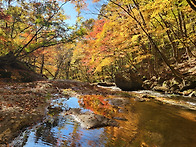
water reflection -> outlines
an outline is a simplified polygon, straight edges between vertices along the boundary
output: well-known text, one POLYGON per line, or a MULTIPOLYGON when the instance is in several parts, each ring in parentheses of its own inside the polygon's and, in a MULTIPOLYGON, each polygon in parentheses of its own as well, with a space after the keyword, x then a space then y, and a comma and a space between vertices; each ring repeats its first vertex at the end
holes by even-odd
POLYGON ((181 109, 166 105, 159 104, 152 102, 137 102, 132 99, 110 97, 112 96, 105 97, 98 95, 88 95, 80 97, 79 99, 73 97, 68 99, 64 98, 52 101, 51 106, 53 109, 61 107, 64 112, 73 108, 81 108, 84 112, 88 111, 92 111, 97 114, 113 119, 119 123, 119 127, 112 127, 112 126, 94 129, 85 129, 81 128, 80 123, 76 122, 70 115, 62 115, 62 113, 56 113, 49 114, 47 121, 44 122, 26 130, 21 136, 14 141, 11 145, 21 147, 21 146, 30 147, 49 147, 54 146, 58 147, 65 146, 77 146, 88 147, 97 146, 101 147, 126 146, 131 146, 136 147, 143 146, 158 146, 163 147, 167 146, 190 147, 196 145, 196 112, 181 109))
POLYGON ((195 111, 184 110, 179 108, 177 109, 172 106, 164 105, 158 105, 154 103, 147 103, 143 104, 140 103, 137 107, 139 111, 140 115, 139 126, 141 132, 137 137, 137 141, 135 142, 140 142, 141 144, 141 140, 146 144, 150 146, 164 146, 162 147, 169 146, 188 147, 192 147, 196 145, 196 125, 195 121, 196 119, 196 115, 195 111), (195 120, 187 119, 190 115, 190 117, 194 117, 195 120), (181 113, 184 112, 184 116, 182 118, 181 113), (189 115, 186 116, 186 114, 190 114, 189 115))

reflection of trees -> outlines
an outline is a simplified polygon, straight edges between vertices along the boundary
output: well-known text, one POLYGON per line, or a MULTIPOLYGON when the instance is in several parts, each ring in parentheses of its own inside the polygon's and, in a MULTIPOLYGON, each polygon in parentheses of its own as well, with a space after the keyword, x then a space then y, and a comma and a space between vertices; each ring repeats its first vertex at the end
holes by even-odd
POLYGON ((119 128, 115 127, 107 127, 104 132, 108 139, 106 146, 130 146, 135 138, 138 132, 138 115, 132 111, 134 105, 130 105, 125 107, 124 106, 120 112, 116 114, 116 117, 122 117, 127 119, 127 121, 119 121, 120 125, 120 127, 119 128))
POLYGON ((38 143, 39 140, 43 140, 42 141, 53 146, 57 146, 61 145, 66 146, 80 146, 80 135, 79 130, 78 123, 74 123, 73 130, 72 134, 70 131, 69 136, 57 136, 57 132, 52 130, 53 128, 58 127, 59 132, 61 132, 61 130, 65 129, 66 123, 65 124, 66 120, 67 122, 66 117, 60 118, 59 116, 56 120, 55 118, 54 121, 49 121, 43 124, 36 130, 35 137, 35 143, 38 143))
MULTIPOLYGON (((130 100, 129 102, 121 99, 110 98, 110 103, 103 97, 97 96, 93 96, 89 98, 91 96, 85 96, 83 102, 81 99, 80 102, 84 107, 94 111, 99 114, 103 114, 103 112, 107 112, 107 116, 112 118, 119 122, 119 127, 106 127, 101 129, 101 134, 98 129, 98 134, 92 130, 91 131, 96 134, 95 137, 90 134, 87 130, 82 130, 76 122, 74 123, 69 120, 69 116, 59 117, 53 121, 44 123, 36 130, 34 130, 36 137, 36 142, 40 141, 40 140, 53 146, 103 146, 107 147, 116 146, 150 146, 170 146, 172 143, 175 146, 181 146, 184 142, 188 146, 193 145, 190 143, 195 143, 195 131, 196 133, 195 121, 190 121, 186 119, 177 116, 175 108, 166 107, 162 107, 154 103, 138 103, 134 101, 130 100), (116 106, 116 101, 124 102, 120 106, 116 106), (53 128, 59 129, 54 131, 53 128), (116 113, 108 113, 111 111, 116 113), (117 119, 119 118, 126 118, 124 119, 117 119), (128 105, 124 104, 128 102, 128 105), (66 132, 64 135, 64 130, 66 132)), ((28 136, 30 136, 32 131, 30 130, 23 135, 19 146, 25 145, 28 140, 28 136)), ((184 113, 188 111, 182 110, 184 113)))
POLYGON ((38 143, 39 140, 43 140, 41 141, 49 143, 52 145, 56 145, 57 143, 57 138, 55 136, 55 132, 52 132, 52 128, 53 128, 59 125, 59 119, 55 119, 52 123, 48 121, 49 122, 47 122, 42 125, 36 130, 35 137, 35 143, 38 143))
POLYGON ((73 128, 73 132, 69 134, 70 135, 65 138, 63 138, 61 145, 64 146, 69 146, 73 147, 77 146, 81 146, 80 140, 81 138, 81 133, 79 131, 78 123, 75 123, 73 128))
POLYGON ((129 101, 118 98, 118 99, 113 98, 109 97, 110 100, 108 102, 108 98, 98 95, 86 95, 81 97, 79 102, 83 107, 92 111, 97 114, 101 115, 105 115, 105 117, 116 119, 120 125, 120 127, 105 127, 100 135, 95 138, 89 136, 79 127, 78 123, 70 121, 68 116, 56 117, 56 119, 51 115, 51 120, 44 123, 39 126, 35 132, 35 143, 39 143, 41 141, 48 144, 52 146, 85 146, 83 145, 96 146, 102 145, 106 146, 128 146, 132 145, 132 141, 135 137, 137 133, 138 123, 138 117, 136 113, 134 102, 129 103, 129 101), (65 136, 64 131, 67 131, 65 136), (122 120, 119 118, 124 118, 122 120), (125 104, 130 103, 127 105, 125 104), (54 129, 59 129, 57 130, 54 129))
MULTIPOLYGON (((56 146, 58 138, 56 136, 55 138, 55 133, 57 132, 53 132, 52 129, 57 126, 60 126, 61 124, 61 120, 59 119, 54 119, 54 121, 48 121, 39 125, 34 128, 26 130, 22 135, 17 138, 16 142, 14 142, 14 146, 24 146, 29 143, 29 138, 32 134, 30 133, 35 132, 35 134, 33 133, 35 136, 33 141, 34 143, 38 143, 39 141, 49 144, 53 146, 56 146)), ((32 142, 30 139, 30 143, 32 142)))
MULTIPOLYGON (((121 127, 107 127, 104 129, 104 133, 100 136, 100 140, 104 140, 106 141, 105 146, 126 146, 131 144, 132 140, 134 140, 138 130, 138 114, 135 113, 135 109, 134 102, 133 100, 129 105, 123 105, 119 106, 115 105, 111 105, 108 101, 104 100, 107 98, 99 95, 83 95, 85 96, 81 96, 81 100, 78 102, 83 105, 84 108, 89 109, 95 113, 97 114, 104 115, 107 117, 114 118, 126 118, 122 120, 116 120, 118 121, 120 125, 119 126, 121 127)), ((110 99, 114 102, 118 99, 112 98, 110 99)))
POLYGON ((92 111, 96 114, 102 115, 108 117, 113 117, 117 112, 119 108, 115 106, 111 105, 110 105, 108 101, 105 101, 106 97, 99 95, 83 95, 85 96, 80 96, 80 100, 79 101, 80 105, 84 106, 83 107, 92 111))

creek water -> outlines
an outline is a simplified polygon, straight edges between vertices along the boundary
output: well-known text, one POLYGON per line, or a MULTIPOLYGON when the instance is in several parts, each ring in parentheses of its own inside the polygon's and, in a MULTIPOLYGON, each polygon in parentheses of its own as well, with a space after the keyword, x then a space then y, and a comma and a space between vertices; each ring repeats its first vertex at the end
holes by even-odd
POLYGON ((78 98, 74 97, 66 98, 61 98, 51 101, 51 108, 45 121, 27 129, 10 144, 10 146, 22 147, 20 146, 29 147, 59 147, 63 146, 80 147, 78 146, 87 147, 152 147, 192 147, 196 146, 196 111, 181 108, 151 101, 149 102, 138 102, 132 99, 110 96, 106 97, 95 95, 89 95, 78 98), (81 109, 83 113, 88 112, 92 112, 114 120, 118 122, 119 126, 112 126, 90 129, 81 128, 80 122, 75 121, 71 115, 65 113, 74 108, 78 108, 81 109))

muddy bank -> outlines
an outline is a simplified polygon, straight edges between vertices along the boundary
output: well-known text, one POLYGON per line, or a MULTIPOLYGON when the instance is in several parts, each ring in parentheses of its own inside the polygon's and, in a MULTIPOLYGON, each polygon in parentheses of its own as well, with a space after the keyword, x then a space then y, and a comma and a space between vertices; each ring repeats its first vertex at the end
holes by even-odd
POLYGON ((0 144, 6 144, 9 142, 25 128, 39 121, 41 121, 45 114, 45 108, 47 105, 47 98, 49 98, 48 92, 45 91, 43 87, 38 86, 42 84, 36 83, 1 83, 0 86, 0 133, 0 144))

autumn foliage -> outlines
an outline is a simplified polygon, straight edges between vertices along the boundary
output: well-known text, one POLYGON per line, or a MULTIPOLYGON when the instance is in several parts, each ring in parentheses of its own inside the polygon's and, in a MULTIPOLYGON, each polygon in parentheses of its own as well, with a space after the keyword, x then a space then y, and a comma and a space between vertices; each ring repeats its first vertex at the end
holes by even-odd
MULTIPOLYGON (((93 27, 91 28, 86 27, 88 34, 84 36, 82 41, 77 44, 73 57, 80 59, 80 65, 85 66, 88 72, 95 76, 99 75, 99 80, 106 80, 109 78, 112 82, 115 73, 124 70, 131 69, 148 78, 162 73, 164 68, 168 68, 177 78, 182 78, 181 74, 173 68, 174 64, 182 63, 185 60, 195 58, 195 24, 194 26, 195 18, 194 19, 195 13, 187 3, 186 1, 162 1, 158 0, 154 1, 138 1, 132 0, 130 1, 111 1, 106 5, 104 5, 101 17, 93 22, 93 27), (82 54, 82 59, 78 57, 78 53, 82 54)), ((96 78, 92 78, 92 80, 96 80, 96 78)))
POLYGON ((114 105, 109 104, 109 101, 106 101, 107 97, 104 97, 100 95, 83 95, 85 96, 80 96, 80 98, 79 102, 85 109, 89 109, 90 110, 96 114, 102 115, 107 117, 111 117, 115 115, 114 114, 118 111, 118 108, 113 106, 114 105))
POLYGON ((0 5, 0 56, 4 56, 11 52, 19 60, 23 62, 37 72, 45 75, 50 78, 74 79, 91 82, 104 81, 108 81, 113 82, 116 73, 120 71, 132 70, 139 74, 142 78, 150 78, 153 76, 158 76, 165 70, 169 71, 180 80, 184 78, 175 67, 179 64, 185 61, 190 61, 194 59, 196 51, 195 22, 195 16, 196 12, 189 5, 186 0, 179 1, 175 0, 157 0, 153 1, 139 0, 111 0, 102 5, 97 19, 91 19, 85 20, 81 13, 81 9, 87 9, 87 2, 82 0, 76 1, 72 1, 78 14, 77 24, 74 26, 67 26, 66 21, 69 17, 63 12, 63 7, 69 1, 47 1, 17 1, 17 6, 10 1, 6 1, 0 5))

